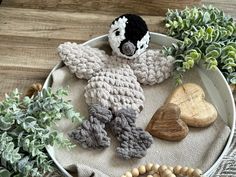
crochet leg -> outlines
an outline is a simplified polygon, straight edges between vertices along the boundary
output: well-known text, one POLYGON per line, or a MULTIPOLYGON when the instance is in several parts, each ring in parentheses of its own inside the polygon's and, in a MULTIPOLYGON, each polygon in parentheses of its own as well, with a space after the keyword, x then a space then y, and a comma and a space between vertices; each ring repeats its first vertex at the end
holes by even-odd
POLYGON ((116 112, 115 117, 111 122, 111 128, 114 133, 117 137, 118 141, 120 141, 120 147, 117 148, 117 151, 118 155, 126 159, 135 158, 141 158, 145 156, 147 150, 151 145, 153 141, 152 136, 147 132, 142 129, 135 126, 136 115, 134 110, 128 109, 123 109, 116 112))
POLYGON ((101 148, 108 147, 110 144, 110 139, 107 135, 107 132, 103 129, 105 128, 105 124, 111 121, 112 117, 112 115, 111 111, 106 108, 101 106, 102 105, 95 104, 89 107, 89 117, 87 121, 86 119, 78 129, 72 131, 69 135, 70 137, 79 143, 82 147, 87 148, 101 148))

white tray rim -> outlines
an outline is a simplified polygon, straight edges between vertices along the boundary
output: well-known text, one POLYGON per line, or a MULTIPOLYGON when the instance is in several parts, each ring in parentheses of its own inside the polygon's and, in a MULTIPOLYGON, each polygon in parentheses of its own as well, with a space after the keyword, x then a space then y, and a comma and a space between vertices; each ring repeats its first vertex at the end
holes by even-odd
MULTIPOLYGON (((235 127, 236 118, 235 105, 234 98, 230 88, 226 80, 223 75, 218 68, 214 71, 217 76, 221 78, 221 79, 225 85, 225 87, 229 93, 230 95, 230 100, 227 100, 230 102, 231 108, 233 114, 232 116, 233 118, 231 127, 231 131, 226 144, 222 152, 218 158, 214 163, 203 175, 206 177, 210 177, 214 172, 220 164, 223 158, 227 153, 233 139, 235 127)), ((56 159, 52 146, 47 146, 46 149, 49 155, 64 176, 68 177, 72 177, 62 166, 56 159)), ((47 88, 51 86, 52 82, 52 73, 56 70, 64 66, 64 64, 61 60, 51 71, 46 79, 44 83, 43 88, 47 88)), ((179 41, 171 37, 160 33, 150 32, 151 40, 155 39, 156 38, 160 38, 166 41, 171 41, 175 42, 179 41)), ((83 43, 83 45, 87 45, 92 42, 98 40, 103 41, 107 41, 107 34, 106 34, 91 39, 83 43)), ((166 42, 167 46, 170 42, 166 42)), ((164 44, 162 45, 165 45, 164 41, 162 41, 164 44)), ((214 72, 212 71, 207 71, 210 72, 214 72)))

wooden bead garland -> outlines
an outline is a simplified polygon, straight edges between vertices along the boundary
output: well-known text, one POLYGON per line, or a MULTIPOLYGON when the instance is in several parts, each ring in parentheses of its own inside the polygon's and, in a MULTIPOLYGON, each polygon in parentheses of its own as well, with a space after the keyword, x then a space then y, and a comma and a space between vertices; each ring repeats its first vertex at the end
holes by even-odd
POLYGON ((179 165, 178 165, 174 167, 165 165, 161 165, 149 163, 148 164, 139 166, 138 168, 134 168, 130 171, 128 171, 123 175, 120 177, 138 177, 139 175, 143 175, 147 173, 149 174, 145 177, 175 177, 179 176, 197 177, 203 177, 202 175, 202 171, 199 169, 195 169, 188 167, 183 167, 179 165))

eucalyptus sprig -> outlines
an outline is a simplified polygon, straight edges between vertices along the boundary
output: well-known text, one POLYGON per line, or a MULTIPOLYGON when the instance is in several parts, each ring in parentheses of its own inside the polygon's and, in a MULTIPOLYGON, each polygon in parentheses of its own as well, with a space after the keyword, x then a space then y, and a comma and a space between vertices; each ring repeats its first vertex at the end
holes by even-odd
POLYGON ((12 176, 17 177, 40 177, 45 173, 53 169, 52 162, 49 158, 45 150, 46 145, 54 145, 56 144, 68 148, 72 148, 74 145, 67 139, 63 135, 52 129, 54 123, 64 117, 69 119, 74 122, 81 123, 82 119, 79 113, 75 112, 70 102, 63 99, 64 96, 67 96, 67 91, 60 89, 54 92, 49 88, 48 89, 44 89, 35 96, 31 97, 25 97, 22 99, 17 89, 9 95, 6 95, 5 99, 0 104, 0 155, 1 159, 0 164, 0 176, 8 177, 12 176))
POLYGON ((168 34, 180 40, 177 44, 174 44, 170 47, 164 48, 164 52, 168 54, 176 57, 175 69, 175 76, 179 84, 183 75, 183 73, 195 66, 199 61, 203 61, 206 65, 208 69, 214 69, 217 67, 220 69, 229 83, 236 84, 236 72, 235 74, 236 66, 236 24, 232 18, 224 14, 224 12, 218 9, 211 6, 203 6, 201 7, 187 8, 181 11, 175 10, 168 10, 167 14, 165 19, 166 25, 165 25, 168 30, 168 34))

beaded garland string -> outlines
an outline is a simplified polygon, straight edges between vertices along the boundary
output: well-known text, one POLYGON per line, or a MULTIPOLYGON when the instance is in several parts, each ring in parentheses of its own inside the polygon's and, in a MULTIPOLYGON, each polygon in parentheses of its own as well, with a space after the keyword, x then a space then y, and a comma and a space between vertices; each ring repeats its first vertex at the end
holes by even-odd
POLYGON ((138 168, 134 168, 130 171, 128 171, 123 175, 120 177, 138 177, 138 176, 147 174, 147 176, 145 177, 175 177, 180 176, 197 177, 203 177, 202 172, 200 169, 196 169, 189 167, 183 167, 179 165, 178 165, 174 167, 165 165, 161 165, 149 163, 148 164, 139 166, 138 168))

